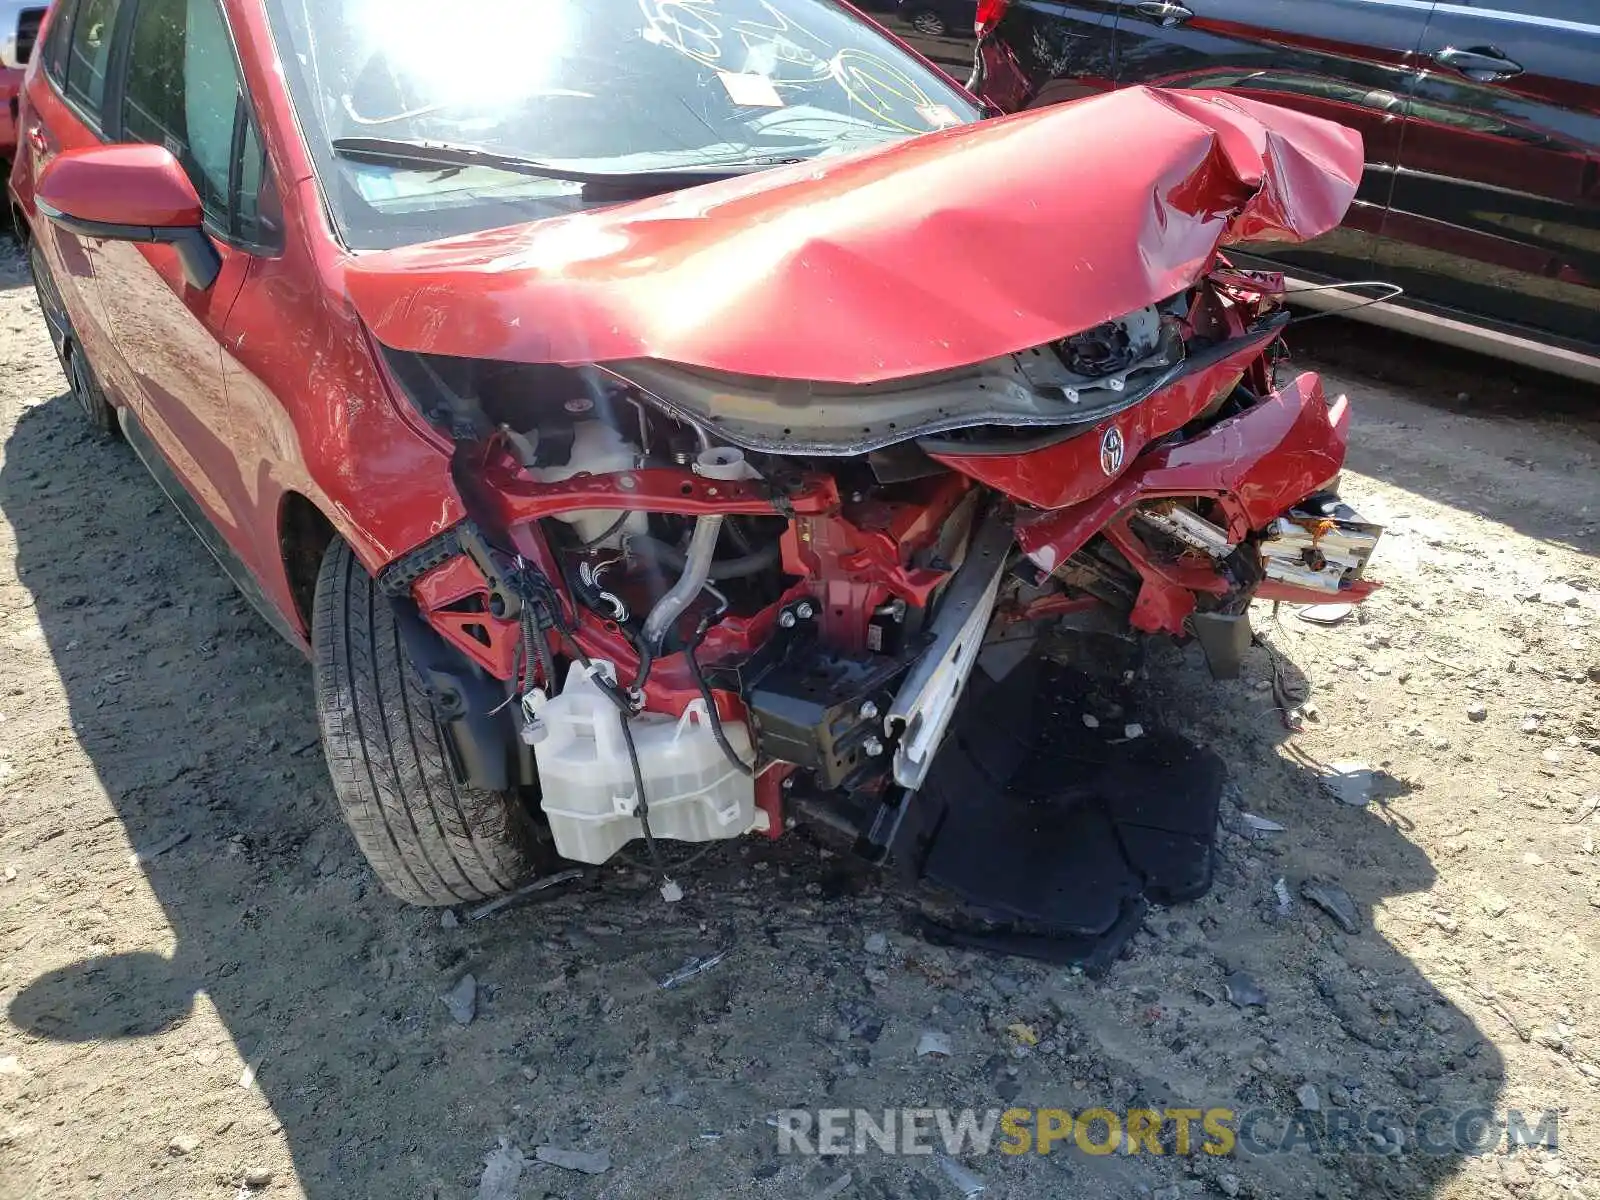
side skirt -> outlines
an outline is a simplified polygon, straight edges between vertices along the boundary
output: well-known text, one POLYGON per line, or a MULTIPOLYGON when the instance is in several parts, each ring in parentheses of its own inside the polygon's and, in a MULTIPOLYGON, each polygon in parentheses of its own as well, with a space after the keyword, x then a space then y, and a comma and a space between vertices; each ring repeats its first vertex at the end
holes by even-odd
POLYGON ((158 448, 127 407, 117 409, 122 433, 147 470, 198 538, 261 618, 277 633, 303 654, 307 654, 307 646, 301 636, 271 601, 250 570, 237 555, 172 469, 158 448))

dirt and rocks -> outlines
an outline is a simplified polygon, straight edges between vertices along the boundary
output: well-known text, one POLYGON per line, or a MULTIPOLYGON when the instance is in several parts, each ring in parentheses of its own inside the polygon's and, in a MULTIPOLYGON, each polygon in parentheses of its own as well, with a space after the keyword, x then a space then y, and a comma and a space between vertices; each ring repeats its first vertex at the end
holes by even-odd
POLYGON ((1105 977, 933 948, 905 932, 918 899, 803 837, 721 847, 700 861, 676 907, 627 866, 593 873, 485 917, 401 909, 375 888, 334 811, 317 741, 307 665, 251 614, 124 446, 93 441, 64 390, 20 261, 0 270, 0 863, 0 1198, 825 1197, 922 1200, 986 1197, 1600 1197, 1600 565, 1600 472, 1593 424, 1551 416, 1525 388, 1526 410, 1489 418, 1341 373, 1359 408, 1346 494, 1387 530, 1375 568, 1390 583, 1359 617, 1326 627, 1263 608, 1243 680, 1212 684, 1193 649, 1155 648, 1138 687, 1164 720, 1220 749, 1233 773, 1215 889, 1201 902, 1151 914, 1127 957, 1105 977), (778 1154, 776 1110, 903 1107, 1259 1108, 1309 1128, 1354 1121, 1348 1142, 1265 1155, 1083 1154, 810 1158, 778 1154), (1557 1114, 1560 1151, 1428 1152, 1411 1123, 1419 1112, 1557 1114), (1346 777, 1331 791, 1320 777, 1335 762, 1346 777))

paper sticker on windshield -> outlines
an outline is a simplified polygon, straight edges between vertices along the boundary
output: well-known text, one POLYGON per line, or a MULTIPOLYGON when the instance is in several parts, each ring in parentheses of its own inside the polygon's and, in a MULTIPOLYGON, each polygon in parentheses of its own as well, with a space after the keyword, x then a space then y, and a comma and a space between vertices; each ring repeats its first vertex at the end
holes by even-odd
POLYGON ((961 124, 960 119, 952 109, 945 105, 939 104, 918 106, 916 111, 929 125, 936 129, 942 129, 961 124))
POLYGON ((778 93, 771 79, 762 74, 718 72, 719 77, 734 105, 758 107, 782 107, 785 103, 778 93))

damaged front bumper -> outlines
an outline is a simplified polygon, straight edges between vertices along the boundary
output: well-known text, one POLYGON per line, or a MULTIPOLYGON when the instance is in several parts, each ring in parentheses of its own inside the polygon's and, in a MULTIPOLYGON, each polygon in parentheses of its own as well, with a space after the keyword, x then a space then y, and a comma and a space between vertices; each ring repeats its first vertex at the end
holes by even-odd
POLYGON ((1184 635, 1203 598, 1250 597, 1298 603, 1321 603, 1333 595, 1357 603, 1379 586, 1363 574, 1381 529, 1361 520, 1345 506, 1326 508, 1346 454, 1350 413, 1347 397, 1327 398, 1319 376, 1308 371, 1246 411, 1184 441, 1146 452, 1114 485, 1081 504, 1022 517, 1016 528, 1022 552, 1045 574, 1059 573, 1097 535, 1105 537, 1138 575, 1129 621, 1136 630, 1184 635), (1162 555, 1140 532, 1143 523, 1163 527, 1192 553, 1162 555), (1169 507, 1172 501, 1205 504, 1211 517, 1169 507), (1325 506, 1297 512, 1302 504, 1320 496, 1325 506))

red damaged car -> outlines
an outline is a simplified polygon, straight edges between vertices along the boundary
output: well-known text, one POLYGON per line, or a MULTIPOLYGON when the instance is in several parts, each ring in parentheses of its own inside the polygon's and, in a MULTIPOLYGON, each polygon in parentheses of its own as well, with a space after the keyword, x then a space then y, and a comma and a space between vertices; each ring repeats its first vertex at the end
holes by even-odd
MULTIPOLYGON (((1360 600, 1376 532, 1336 498, 1349 410, 1311 374, 1277 377, 1285 313, 1277 279, 1230 269, 1221 252, 1234 240, 1309 239, 1340 223, 1363 163, 1358 137, 1322 120, 1216 94, 1132 90, 999 120, 873 22, 836 0, 464 0, 450 9, 404 0, 57 0, 28 73, 12 193, 45 311, 72 390, 97 428, 125 436, 263 616, 313 657, 325 748, 343 815, 385 887, 415 904, 449 904, 507 893, 550 857, 599 864, 637 840, 670 900, 684 843, 781 832, 801 813, 847 829, 868 852, 933 868, 952 830, 1002 875, 1033 846, 942 762, 986 695, 1039 655, 1013 652, 1067 618, 1199 640, 1223 673, 1247 642, 1249 600, 1360 600)), ((1123 850, 1149 822, 1118 818, 1123 850)))

